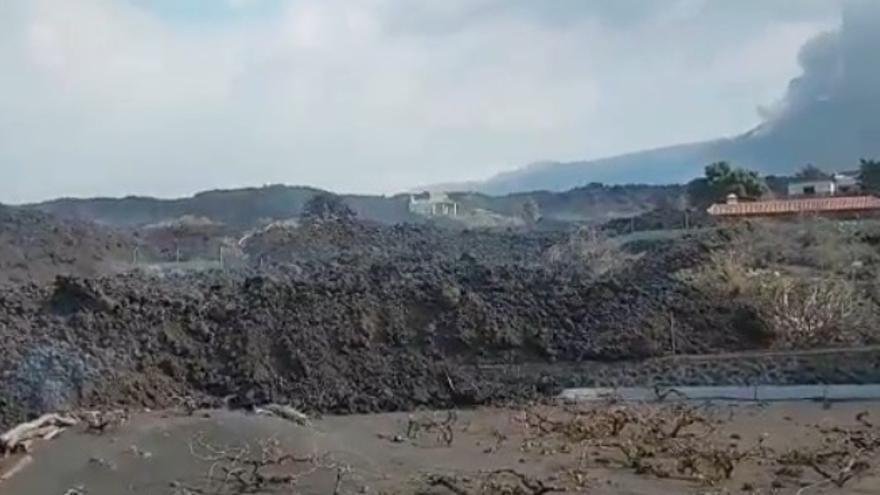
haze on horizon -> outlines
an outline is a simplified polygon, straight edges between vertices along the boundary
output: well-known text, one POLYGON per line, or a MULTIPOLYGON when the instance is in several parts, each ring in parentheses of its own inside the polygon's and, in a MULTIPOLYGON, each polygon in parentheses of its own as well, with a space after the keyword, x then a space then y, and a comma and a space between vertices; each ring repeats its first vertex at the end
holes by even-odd
POLYGON ((757 125, 785 96, 788 82, 801 72, 797 54, 808 40, 839 25, 841 2, 833 0, 551 0, 424 0, 5 0, 0 11, 0 203, 20 203, 62 196, 187 195, 205 189, 280 183, 309 185, 344 192, 393 192, 423 184, 478 179, 540 160, 579 160, 736 134, 757 125))

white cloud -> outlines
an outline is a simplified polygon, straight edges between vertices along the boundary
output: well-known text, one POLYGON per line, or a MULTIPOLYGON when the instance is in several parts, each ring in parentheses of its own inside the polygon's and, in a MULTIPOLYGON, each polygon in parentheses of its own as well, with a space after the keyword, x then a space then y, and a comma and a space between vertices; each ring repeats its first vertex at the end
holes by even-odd
MULTIPOLYGON (((583 7, 590 2, 558 2, 573 10, 546 12, 531 2, 366 0, 301 0, 286 2, 277 14, 222 21, 173 22, 138 4, 115 0, 7 0, 0 8, 0 187, 0 201, 19 202, 60 195, 139 194, 180 195, 211 187, 263 184, 270 182, 303 183, 348 191, 391 191, 421 183, 480 177, 534 160, 583 158, 735 132, 756 121, 755 107, 782 94, 787 80, 797 72, 796 51, 805 39, 835 22, 832 12, 822 10, 789 18, 754 7, 735 18, 706 14, 725 0, 681 0, 667 8, 628 13, 583 7)), ((226 0, 230 8, 247 9, 261 0, 226 0)))

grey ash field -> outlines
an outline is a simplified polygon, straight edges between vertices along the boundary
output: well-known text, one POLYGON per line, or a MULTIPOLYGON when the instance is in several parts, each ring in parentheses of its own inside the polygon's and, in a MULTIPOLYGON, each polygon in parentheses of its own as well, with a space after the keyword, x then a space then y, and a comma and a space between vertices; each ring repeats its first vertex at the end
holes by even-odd
MULTIPOLYGON (((0 487, 2 493, 168 494, 172 495, 262 493, 340 494, 351 493, 410 494, 514 494, 571 493, 651 495, 660 494, 772 493, 873 494, 880 485, 880 476, 875 469, 880 432, 870 421, 880 416, 878 404, 846 403, 828 407, 818 403, 759 405, 662 403, 653 405, 605 404, 593 406, 523 406, 515 408, 481 408, 453 413, 446 411, 322 417, 301 425, 278 417, 231 411, 171 411, 134 414, 100 432, 76 426, 48 444, 37 445, 30 464, 0 487)), ((0 464, 7 468, 21 459, 15 455, 0 464)))

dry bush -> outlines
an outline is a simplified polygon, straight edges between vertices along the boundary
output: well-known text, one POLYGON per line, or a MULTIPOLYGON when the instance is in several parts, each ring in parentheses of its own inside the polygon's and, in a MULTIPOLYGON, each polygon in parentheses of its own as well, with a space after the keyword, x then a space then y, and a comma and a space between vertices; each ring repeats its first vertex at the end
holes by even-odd
MULTIPOLYGON (((661 478, 677 478, 708 484, 713 484, 730 478, 738 464, 747 459, 759 457, 765 453, 762 443, 752 449, 743 450, 715 437, 719 421, 690 405, 679 403, 668 406, 654 407, 627 405, 608 405, 587 409, 567 409, 555 416, 538 409, 525 410, 521 419, 530 434, 523 443, 522 450, 531 451, 540 446, 540 453, 570 452, 581 449, 582 470, 588 451, 598 449, 609 450, 617 455, 616 463, 639 474, 651 475, 661 478), (555 447, 548 447, 549 442, 557 442, 555 447)), ((610 460, 602 456, 603 464, 610 460)))
POLYGON ((637 430, 635 435, 641 439, 656 443, 685 436, 686 431, 690 426, 701 425, 704 433, 713 431, 717 422, 693 406, 681 403, 658 408, 625 404, 607 404, 595 407, 583 408, 573 407, 565 408, 558 417, 554 417, 536 408, 525 410, 521 420, 533 437, 555 436, 569 442, 602 441, 619 438, 633 430, 637 430))
POLYGON ((870 464, 863 458, 863 452, 854 451, 808 451, 792 450, 780 456, 777 460, 780 464, 791 466, 805 466, 822 477, 824 481, 832 483, 838 487, 842 487, 849 481, 870 468, 870 464))
POLYGON ((736 249, 731 248, 714 251, 709 257, 708 261, 698 268, 683 271, 678 274, 680 278, 701 290, 720 297, 738 297, 752 292, 755 286, 755 279, 761 273, 751 267, 749 253, 736 249))
POLYGON ((863 316, 866 303, 851 281, 837 279, 804 280, 791 277, 777 276, 763 278, 757 288, 758 292, 754 295, 756 304, 769 323, 777 343, 790 347, 797 346, 820 346, 835 343, 850 343, 860 340, 859 332, 863 325, 863 316))
POLYGON ((568 239, 549 248, 544 255, 545 261, 550 267, 558 269, 573 269, 587 272, 595 276, 600 276, 606 273, 617 271, 638 257, 621 250, 618 245, 598 229, 584 227, 570 234, 568 239))
POLYGON ((536 478, 529 477, 511 469, 503 469, 487 473, 483 479, 478 493, 485 494, 510 495, 543 495, 549 493, 562 492, 563 490, 547 481, 536 478))
POLYGON ((413 441, 418 440, 423 433, 434 433, 436 436, 436 441, 448 447, 450 447, 454 441, 454 428, 458 421, 458 416, 456 411, 447 411, 445 418, 441 419, 437 419, 433 414, 429 414, 416 417, 411 415, 408 419, 407 423, 406 438, 413 441))
POLYGON ((537 409, 526 410, 522 421, 530 432, 537 437, 545 437, 549 435, 556 435, 570 442, 579 442, 617 437, 627 425, 635 423, 637 419, 630 407, 620 405, 583 410, 571 409, 566 410, 561 418, 554 418, 537 409))
POLYGON ((817 219, 805 225, 798 239, 801 245, 799 259, 802 264, 815 268, 840 274, 852 274, 854 263, 864 265, 875 265, 878 260, 876 249, 864 242, 859 232, 861 223, 836 222, 828 220, 817 219))
MULTIPOLYGON (((832 270, 817 273, 814 268, 784 264, 798 262, 795 255, 788 252, 794 250, 792 242, 802 249, 806 249, 797 238, 793 241, 781 235, 798 224, 780 224, 776 226, 742 230, 731 237, 729 243, 711 254, 708 261, 698 268, 680 272, 678 277, 704 292, 752 309, 763 322, 760 339, 777 346, 790 348, 823 346, 835 343, 855 344, 877 339, 869 333, 873 304, 855 278, 832 270)), ((844 263, 825 257, 823 262, 816 255, 809 255, 817 266, 822 264, 843 269, 844 263)), ((823 235, 836 241, 808 244, 834 251, 830 246, 843 241, 831 234, 823 235)), ((815 222, 810 229, 822 231, 821 226, 833 227, 833 223, 815 222)))
POLYGON ((441 488, 456 495, 544 495, 550 493, 560 493, 566 490, 553 484, 551 480, 547 480, 531 477, 511 469, 499 469, 474 476, 428 475, 419 481, 420 488, 415 493, 428 493, 427 488, 441 488))
POLYGON ((349 471, 348 467, 336 464, 329 456, 320 456, 316 454, 305 456, 295 456, 283 450, 277 440, 273 439, 262 440, 255 445, 219 446, 207 442, 202 435, 197 435, 190 443, 190 451, 193 456, 205 462, 211 463, 203 481, 197 486, 185 486, 177 482, 177 493, 184 495, 214 495, 256 493, 263 493, 268 490, 289 490, 293 492, 300 481, 322 470, 336 471, 337 479, 334 495, 338 493, 343 476, 349 471))
POLYGON ((831 483, 838 487, 842 487, 851 480, 870 469, 873 461, 880 451, 880 430, 865 419, 868 413, 861 413, 855 417, 857 425, 849 428, 835 427, 830 428, 816 427, 822 436, 822 440, 818 445, 807 448, 792 449, 777 457, 776 461, 786 469, 805 467, 811 470, 822 478, 821 483, 831 483))
POLYGON ((766 268, 776 266, 791 266, 808 268, 840 274, 851 274, 853 263, 858 262, 864 265, 875 264, 878 260, 877 250, 865 241, 860 229, 864 226, 863 222, 843 222, 820 218, 811 218, 798 221, 778 221, 774 220, 754 221, 747 226, 735 229, 730 235, 728 246, 734 250, 748 255, 751 265, 757 268, 766 268))
POLYGON ((731 479, 736 468, 739 464, 749 459, 760 459, 766 457, 770 451, 764 446, 763 439, 750 449, 743 450, 739 446, 730 444, 723 446, 714 443, 694 442, 677 442, 672 453, 676 459, 675 471, 677 475, 709 485, 714 485, 725 480, 731 479))

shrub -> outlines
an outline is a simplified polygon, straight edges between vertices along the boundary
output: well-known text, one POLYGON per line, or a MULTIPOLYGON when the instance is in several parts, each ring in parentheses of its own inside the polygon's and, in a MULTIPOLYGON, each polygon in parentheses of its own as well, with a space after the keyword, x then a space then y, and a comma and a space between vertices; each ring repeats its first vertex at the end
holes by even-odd
POLYGON ((703 291, 721 297, 736 297, 749 292, 754 285, 753 279, 756 274, 754 269, 749 268, 749 257, 743 252, 736 249, 725 249, 712 252, 707 263, 695 270, 689 270, 682 273, 684 279, 703 291))
POLYGON ((551 267, 559 269, 572 269, 580 271, 586 271, 595 276, 600 276, 606 273, 618 270, 637 257, 621 250, 618 245, 596 229, 590 228, 581 228, 571 234, 568 239, 549 248, 545 254, 545 260, 551 267))
POLYGON ((748 339, 765 341, 779 347, 811 347, 839 343, 855 343, 873 340, 873 336, 865 333, 872 303, 853 280, 838 274, 824 272, 819 275, 784 264, 768 264, 760 250, 764 248, 759 243, 745 244, 734 241, 727 248, 714 251, 706 263, 698 268, 680 273, 680 277, 700 290, 720 299, 732 300, 752 310, 765 323, 759 335, 750 335, 748 339))
POLYGON ((757 288, 758 293, 752 296, 759 309, 768 321, 777 342, 786 346, 820 346, 834 343, 859 341, 864 322, 862 317, 865 306, 865 300, 851 281, 831 278, 816 280, 811 280, 786 276, 771 276, 761 278, 757 288))
POLYGON ((878 259, 876 249, 865 240, 862 231, 865 227, 865 223, 847 223, 818 218, 801 221, 757 221, 727 233, 730 237, 727 247, 736 251, 746 257, 748 265, 757 268, 765 268, 777 265, 786 265, 833 272, 840 274, 851 274, 854 264, 873 265, 878 259))

